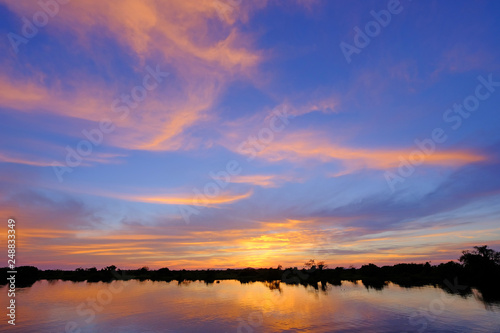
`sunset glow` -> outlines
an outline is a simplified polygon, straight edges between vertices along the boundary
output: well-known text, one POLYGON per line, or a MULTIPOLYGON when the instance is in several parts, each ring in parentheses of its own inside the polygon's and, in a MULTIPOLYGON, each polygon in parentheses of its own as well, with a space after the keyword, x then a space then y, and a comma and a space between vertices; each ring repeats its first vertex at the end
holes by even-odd
POLYGON ((358 30, 375 19, 371 11, 379 12, 393 6, 383 1, 262 0, 250 1, 223 0, 113 1, 84 0, 60 1, 44 24, 35 25, 38 12, 46 13, 36 0, 0 0, 1 34, 0 83, 0 217, 16 219, 18 265, 32 265, 44 269, 74 269, 78 267, 160 268, 189 269, 300 266, 309 258, 324 261, 331 267, 430 261, 434 264, 457 259, 462 250, 484 244, 500 251, 500 42, 500 2, 454 2, 453 10, 443 2, 396 1, 390 21, 361 48, 358 30), (348 54, 347 43, 358 50, 348 54))

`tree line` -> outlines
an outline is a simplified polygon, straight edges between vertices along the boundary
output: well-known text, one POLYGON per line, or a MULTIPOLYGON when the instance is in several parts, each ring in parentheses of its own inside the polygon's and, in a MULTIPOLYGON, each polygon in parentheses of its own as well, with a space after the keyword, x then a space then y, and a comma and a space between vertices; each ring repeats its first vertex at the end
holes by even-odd
MULTIPOLYGON (((380 267, 372 263, 363 265, 359 268, 351 267, 347 268, 341 267, 330 268, 322 261, 318 262, 312 259, 303 264, 302 268, 294 267, 283 268, 280 264, 277 268, 252 268, 216 270, 171 270, 167 267, 151 271, 148 267, 130 270, 122 270, 113 265, 99 269, 95 267, 87 268, 78 268, 72 271, 68 270, 41 270, 32 266, 22 266, 17 268, 17 281, 18 287, 28 287, 38 280, 60 280, 98 282, 109 282, 115 280, 127 280, 134 279, 185 283, 191 281, 203 281, 208 284, 216 283, 220 280, 238 280, 243 283, 258 281, 266 282, 271 289, 279 289, 280 283, 293 284, 299 284, 325 290, 330 285, 341 285, 343 281, 361 281, 365 287, 380 290, 384 288, 391 282, 406 287, 429 285, 439 286, 450 292, 465 294, 470 294, 473 288, 479 290, 485 302, 500 302, 500 253, 486 246, 475 246, 472 250, 462 251, 462 255, 455 261, 433 265, 428 262, 424 263, 404 263, 380 267)), ((5 278, 0 279, 0 284, 6 284, 6 280, 8 268, 1 268, 0 272, 5 278)))

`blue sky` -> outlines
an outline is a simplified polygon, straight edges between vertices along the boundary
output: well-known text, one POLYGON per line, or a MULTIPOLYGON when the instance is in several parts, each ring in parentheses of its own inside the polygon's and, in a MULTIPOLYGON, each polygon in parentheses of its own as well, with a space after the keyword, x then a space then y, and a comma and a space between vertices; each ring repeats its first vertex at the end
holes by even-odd
POLYGON ((18 219, 23 263, 51 269, 90 266, 207 268, 296 265, 314 257, 333 266, 455 260, 465 248, 485 244, 500 250, 499 113, 500 87, 498 2, 492 1, 474 2, 400 1, 253 1, 235 0, 118 2, 44 0, 16 2, 0 1, 1 62, 0 86, 0 211, 4 217, 18 219), (341 46, 347 44, 358 50, 347 57, 341 46))

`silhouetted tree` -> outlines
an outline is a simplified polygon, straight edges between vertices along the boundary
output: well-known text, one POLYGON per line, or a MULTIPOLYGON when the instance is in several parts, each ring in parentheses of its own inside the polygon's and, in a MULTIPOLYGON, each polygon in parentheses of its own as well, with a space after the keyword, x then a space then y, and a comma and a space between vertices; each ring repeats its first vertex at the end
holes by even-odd
POLYGON ((158 273, 163 274, 168 274, 170 272, 169 268, 165 267, 164 268, 160 268, 158 271, 158 273))
POLYGON ((308 269, 312 270, 316 269, 316 264, 314 259, 311 259, 305 263, 304 266, 308 269))
POLYGON ((322 271, 322 270, 327 268, 327 266, 324 261, 321 261, 317 263, 317 266, 320 271, 322 271))
POLYGON ((493 249, 489 249, 487 245, 482 246, 475 246, 473 251, 466 250, 462 252, 462 255, 459 260, 465 268, 472 269, 483 269, 497 265, 500 265, 500 252, 494 251, 493 249))

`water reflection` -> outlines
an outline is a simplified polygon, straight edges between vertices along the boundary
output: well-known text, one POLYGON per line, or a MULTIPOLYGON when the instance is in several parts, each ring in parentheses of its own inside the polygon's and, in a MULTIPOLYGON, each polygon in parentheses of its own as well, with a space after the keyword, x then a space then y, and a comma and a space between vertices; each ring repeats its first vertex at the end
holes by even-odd
POLYGON ((7 332, 170 332, 336 332, 359 331, 382 332, 453 332, 460 331, 491 332, 500 331, 500 306, 489 303, 487 307, 477 289, 467 294, 457 295, 432 286, 405 288, 392 283, 377 284, 366 281, 343 281, 337 285, 321 282, 309 284, 287 284, 280 281, 244 282, 233 280, 217 280, 213 282, 191 281, 171 282, 134 280, 90 283, 80 282, 40 280, 30 287, 21 289, 16 298, 19 305, 16 328, 2 326, 1 330, 7 332))

